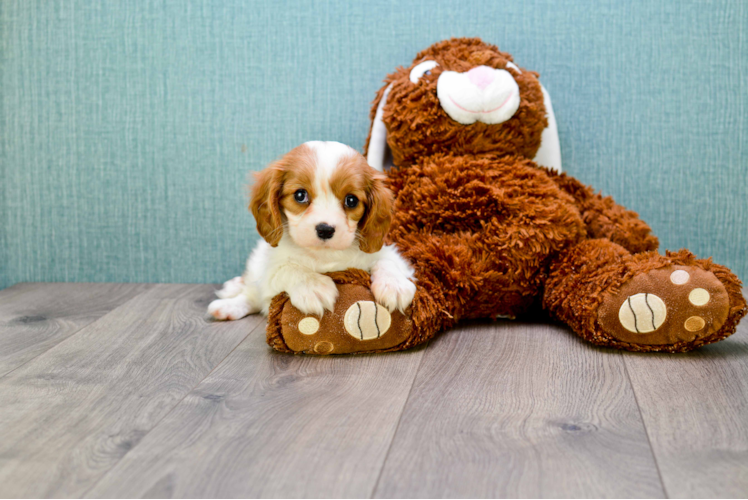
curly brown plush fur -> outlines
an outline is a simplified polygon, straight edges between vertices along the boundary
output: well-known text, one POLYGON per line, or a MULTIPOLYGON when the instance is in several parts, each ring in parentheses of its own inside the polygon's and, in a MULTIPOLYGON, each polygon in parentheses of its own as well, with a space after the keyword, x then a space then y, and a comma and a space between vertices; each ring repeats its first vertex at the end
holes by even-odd
MULTIPOLYGON (((436 83, 444 70, 463 73, 477 66, 504 69, 513 57, 478 39, 453 39, 435 44, 417 55, 409 68, 399 68, 387 78, 372 107, 372 121, 387 87, 391 87, 382 115, 395 167, 388 172, 390 185, 395 194, 395 213, 387 242, 396 244, 415 267, 418 291, 408 314, 412 322, 405 341, 383 350, 405 349, 426 341, 464 318, 515 317, 539 301, 552 316, 568 324, 580 337, 599 345, 638 351, 686 351, 731 335, 747 308, 737 277, 725 268, 697 258, 687 251, 658 255, 658 240, 635 214, 569 176, 539 166, 532 161, 547 123, 542 91, 535 72, 510 70, 520 90, 520 105, 512 117, 503 123, 463 125, 452 119, 440 104, 436 83), (409 78, 411 69, 427 59, 439 63, 415 85, 409 78), (712 302, 698 306, 688 293, 696 288, 707 291, 712 302), (668 314, 655 314, 654 289, 668 314), (686 272, 691 282, 677 285, 674 271, 686 272), (636 299, 647 309, 636 310, 636 299), (625 314, 632 318, 625 329, 625 314)), ((268 342, 278 350, 290 350, 283 340, 284 331, 294 326, 281 324, 281 309, 293 307, 280 296, 272 305, 268 328, 268 342)), ((336 282, 370 286, 353 270, 335 275, 336 282)), ((321 331, 325 346, 336 344, 334 338, 321 331)), ((369 351, 363 339, 359 351, 369 351)))

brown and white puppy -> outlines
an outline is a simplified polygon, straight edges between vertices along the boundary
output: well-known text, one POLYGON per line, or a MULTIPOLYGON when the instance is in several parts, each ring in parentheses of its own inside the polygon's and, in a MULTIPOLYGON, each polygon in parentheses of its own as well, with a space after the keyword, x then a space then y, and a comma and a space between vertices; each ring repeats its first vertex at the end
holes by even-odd
POLYGON ((384 183, 385 176, 369 166, 363 156, 348 146, 335 142, 312 141, 300 145, 259 173, 253 186, 250 207, 257 223, 257 230, 263 238, 249 257, 244 274, 225 283, 216 300, 209 305, 208 311, 214 318, 234 320, 256 312, 267 314, 272 297, 286 291, 292 304, 303 313, 322 316, 325 310, 332 311, 339 293, 332 279, 322 273, 357 268, 372 274, 372 292, 376 300, 391 311, 403 311, 411 304, 416 289, 413 283, 413 270, 393 245, 382 245, 391 222, 393 196, 384 183))

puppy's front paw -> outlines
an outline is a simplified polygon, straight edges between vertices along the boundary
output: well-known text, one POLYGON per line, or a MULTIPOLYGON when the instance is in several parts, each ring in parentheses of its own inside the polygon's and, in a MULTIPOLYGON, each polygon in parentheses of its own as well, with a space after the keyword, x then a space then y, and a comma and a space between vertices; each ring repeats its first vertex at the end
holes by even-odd
POLYGON ((309 280, 305 280, 287 291, 291 304, 304 314, 322 316, 326 310, 333 312, 338 295, 338 290, 333 280, 329 277, 320 274, 309 280))
POLYGON ((376 274, 372 278, 372 283, 371 290, 377 302, 383 305, 392 313, 397 309, 403 313, 411 303, 414 297, 416 290, 415 284, 405 277, 398 277, 387 274, 376 274))
POLYGON ((243 278, 239 276, 227 281, 223 285, 222 289, 216 292, 216 296, 222 299, 227 299, 232 298, 237 296, 243 291, 244 285, 243 278))
POLYGON ((241 296, 242 295, 233 298, 216 300, 210 303, 208 307, 208 313, 216 319, 219 320, 238 320, 250 314, 251 310, 250 306, 245 297, 241 296))

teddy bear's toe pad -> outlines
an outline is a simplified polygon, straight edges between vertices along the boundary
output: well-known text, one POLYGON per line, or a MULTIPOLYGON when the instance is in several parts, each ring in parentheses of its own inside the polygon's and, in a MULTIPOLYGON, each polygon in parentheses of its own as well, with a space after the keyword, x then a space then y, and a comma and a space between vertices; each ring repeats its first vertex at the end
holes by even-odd
POLYGON ((359 285, 345 284, 338 286, 339 296, 333 312, 326 312, 322 318, 303 314, 289 302, 285 304, 281 316, 282 325, 281 332, 286 345, 293 351, 320 354, 338 354, 384 350, 397 346, 407 339, 413 330, 410 318, 397 311, 391 313, 383 306, 375 302, 369 288, 359 285))
POLYGON ((603 329, 617 340, 633 344, 666 345, 692 341, 713 334, 725 323, 729 312, 729 298, 724 286, 714 274, 697 267, 679 266, 670 266, 665 268, 653 270, 635 277, 623 285, 616 294, 606 298, 599 309, 598 318, 603 329))
POLYGON ((347 332, 353 337, 362 341, 376 339, 387 333, 391 324, 391 314, 381 305, 373 301, 362 301, 356 302, 349 307, 345 314, 344 321, 344 325, 347 332))

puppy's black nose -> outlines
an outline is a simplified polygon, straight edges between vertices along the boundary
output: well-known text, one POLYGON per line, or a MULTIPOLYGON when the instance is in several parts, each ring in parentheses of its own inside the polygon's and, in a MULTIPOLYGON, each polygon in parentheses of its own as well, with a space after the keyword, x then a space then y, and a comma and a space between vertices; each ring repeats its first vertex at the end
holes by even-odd
POLYGON ((320 223, 315 227, 317 234, 320 239, 325 240, 329 239, 333 237, 335 231, 335 227, 330 225, 326 223, 320 223))

